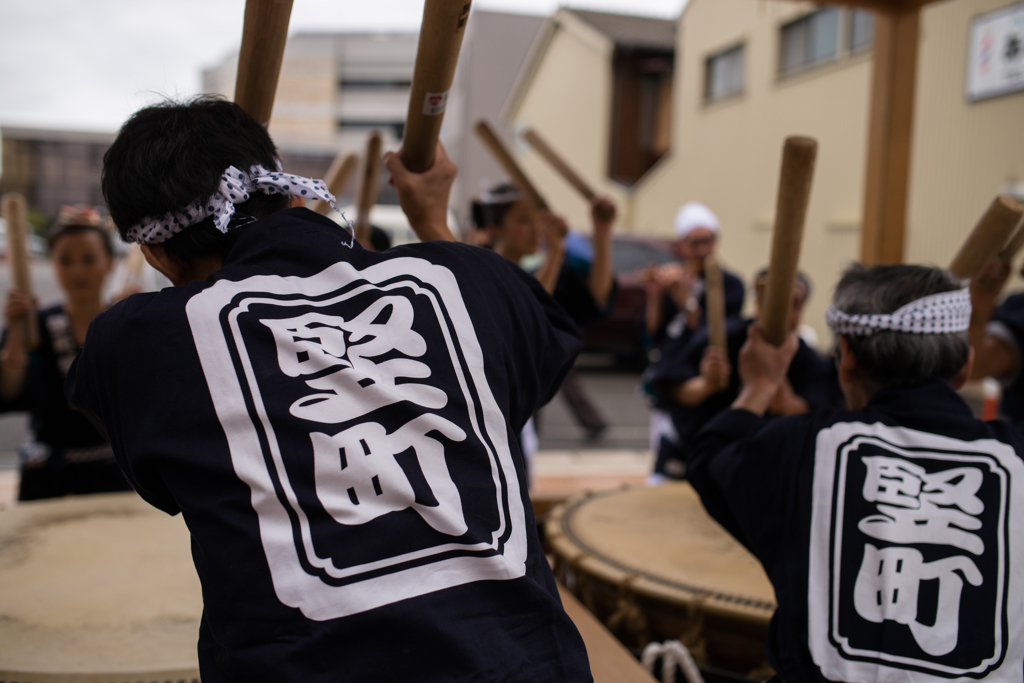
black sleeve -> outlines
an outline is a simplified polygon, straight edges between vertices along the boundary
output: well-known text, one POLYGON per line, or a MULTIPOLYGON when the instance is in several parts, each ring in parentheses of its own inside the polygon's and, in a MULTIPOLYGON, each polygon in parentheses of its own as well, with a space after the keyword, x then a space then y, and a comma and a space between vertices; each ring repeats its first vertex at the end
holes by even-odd
POLYGON ((708 344, 707 328, 702 328, 691 336, 686 336, 676 339, 668 338, 661 344, 659 358, 648 370, 646 377, 654 394, 663 400, 671 401, 670 393, 673 385, 684 382, 700 374, 700 364, 708 344))
POLYGON ((745 287, 741 279, 729 272, 724 272, 723 275, 725 294, 725 308, 727 317, 737 317, 741 315, 745 298, 745 287))
POLYGON ((505 308, 491 307, 493 330, 478 330, 482 344, 497 334, 505 342, 506 374, 509 387, 509 421, 514 431, 519 432, 531 416, 554 396, 582 347, 581 335, 577 326, 562 307, 549 295, 535 278, 504 258, 476 249, 487 254, 485 265, 505 301, 505 308))
POLYGON ((613 286, 605 306, 599 306, 591 294, 589 280, 590 264, 582 259, 566 256, 560 271, 553 297, 566 311, 578 326, 584 327, 608 316, 613 308, 618 291, 617 282, 613 281, 613 286))
POLYGON ((749 411, 732 409, 719 414, 698 433, 688 457, 687 477, 699 494, 707 511, 769 569, 777 558, 781 538, 785 535, 786 510, 795 503, 796 474, 807 437, 811 432, 811 417, 804 415, 779 419, 769 422, 749 411))
POLYGON ((64 392, 69 403, 84 414, 109 441, 123 473, 139 495, 153 506, 173 515, 180 511, 176 503, 155 472, 147 473, 136 468, 126 452, 122 420, 125 415, 144 408, 139 406, 123 406, 119 400, 118 384, 121 380, 116 361, 121 351, 117 342, 123 335, 119 334, 119 316, 131 299, 145 297, 149 295, 135 295, 94 318, 88 329, 85 343, 69 369, 64 386, 64 392))
MULTIPOLYGON (((18 395, 7 399, 0 398, 0 413, 29 411, 31 408, 32 385, 38 381, 39 374, 38 369, 38 352, 29 352, 24 385, 18 395)), ((8 332, 6 327, 0 337, 0 349, 6 343, 8 332)), ((39 343, 42 344, 42 338, 39 343)))

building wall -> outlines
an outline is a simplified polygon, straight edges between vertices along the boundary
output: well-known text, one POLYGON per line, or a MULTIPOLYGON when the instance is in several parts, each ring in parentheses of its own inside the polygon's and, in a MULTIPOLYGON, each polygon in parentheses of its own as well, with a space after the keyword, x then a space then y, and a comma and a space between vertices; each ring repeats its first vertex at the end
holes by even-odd
MULTIPOLYGON (((609 194, 617 201, 624 215, 619 225, 630 226, 625 189, 607 178, 611 121, 613 44, 606 37, 566 12, 559 12, 554 19, 558 24, 545 56, 519 104, 507 114, 515 126, 530 126, 536 129, 577 171, 596 191, 609 194)), ((523 168, 555 211, 565 215, 571 224, 585 232, 590 231, 589 205, 549 164, 521 142, 516 145, 523 168)))
POLYGON ((538 16, 474 11, 469 21, 443 126, 441 136, 449 155, 460 169, 451 192, 450 205, 462 224, 466 223, 469 201, 478 194, 481 181, 493 183, 504 177, 503 171, 474 133, 474 124, 483 117, 497 124, 502 108, 544 19, 538 16))
POLYGON ((103 155, 113 140, 113 135, 93 133, 12 128, 3 128, 3 177, 0 183, 0 192, 15 191, 25 195, 30 207, 47 224, 35 226, 41 229, 48 227, 49 222, 55 219, 61 205, 80 203, 99 205, 104 204, 100 184, 103 155))
POLYGON ((673 140, 671 152, 637 187, 632 200, 635 229, 640 233, 671 236, 676 210, 688 200, 702 201, 718 214, 722 222, 721 261, 747 281, 768 262, 782 145, 788 135, 807 135, 819 140, 819 152, 800 265, 817 287, 804 317, 825 339, 824 312, 837 272, 858 257, 871 66, 870 53, 843 54, 834 62, 785 78, 778 77, 779 27, 814 8, 810 3, 758 2, 750 0, 691 0, 681 19, 676 71, 673 140), (707 104, 704 97, 706 57, 745 42, 745 91, 732 99, 707 104))
MULTIPOLYGON (((966 235, 996 194, 1024 181, 1024 92, 973 103, 967 102, 965 90, 970 21, 976 15, 1011 5, 1004 0, 957 0, 953 2, 941 2, 927 9, 922 16, 910 192, 906 255, 908 261, 948 264, 966 235)), ((1024 286, 1019 279, 1015 287, 1024 286)))

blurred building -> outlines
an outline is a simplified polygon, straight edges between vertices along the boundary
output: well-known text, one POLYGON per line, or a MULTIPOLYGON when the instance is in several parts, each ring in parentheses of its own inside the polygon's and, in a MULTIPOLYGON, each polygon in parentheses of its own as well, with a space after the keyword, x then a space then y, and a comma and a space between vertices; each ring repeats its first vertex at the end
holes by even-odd
POLYGON ((450 206, 462 220, 466 220, 469 201, 478 194, 481 183, 493 184, 505 179, 505 174, 473 131, 478 120, 487 119, 498 125, 503 106, 545 20, 542 16, 481 11, 473 11, 464 37, 455 78, 447 107, 441 136, 449 155, 459 168, 451 195, 450 206))
MULTIPOLYGON (((6 127, 0 129, 2 143, 2 174, 0 178, 0 192, 17 192, 24 195, 34 213, 47 223, 55 218, 61 205, 71 203, 104 204, 99 182, 103 155, 114 139, 113 134, 6 127)), ((35 226, 42 229, 45 225, 35 226)))
MULTIPOLYGON (((570 162, 581 176, 598 191, 612 195, 626 211, 622 223, 630 225, 628 198, 632 189, 670 149, 677 25, 674 21, 635 16, 568 9, 561 9, 544 23, 502 112, 511 132, 526 125, 534 128, 550 145, 570 162)), ((554 208, 580 227, 590 226, 589 207, 582 197, 534 153, 518 142, 515 147, 524 153, 522 166, 554 208)))
MULTIPOLYGON (((653 235, 672 235, 674 213, 683 202, 695 199, 706 203, 723 219, 722 260, 747 278, 768 262, 782 142, 789 135, 809 135, 819 140, 819 153, 801 263, 817 286, 804 319, 824 334, 823 314, 840 269, 860 257, 871 97, 874 35, 871 13, 804 2, 750 0, 690 0, 678 23, 668 151, 630 186, 623 182, 607 149, 614 112, 606 42, 585 39, 586 28, 562 19, 563 29, 530 72, 525 72, 507 111, 510 126, 534 125, 589 181, 618 197, 624 208, 626 229, 653 235)), ((1024 49, 1024 4, 995 0, 945 0, 921 9, 903 257, 908 262, 947 264, 973 225, 997 192, 1024 193, 1024 49)), ((531 152, 524 152, 523 163, 557 207, 580 221, 583 202, 531 152)))
MULTIPOLYGON (((269 129, 280 146, 295 150, 303 148, 362 151, 366 137, 371 130, 379 130, 385 135, 385 146, 393 145, 402 135, 407 111, 418 38, 416 34, 402 33, 375 34, 371 33, 300 34, 288 38, 269 129)), ((233 97, 238 56, 236 52, 220 64, 203 72, 203 91, 233 97)))

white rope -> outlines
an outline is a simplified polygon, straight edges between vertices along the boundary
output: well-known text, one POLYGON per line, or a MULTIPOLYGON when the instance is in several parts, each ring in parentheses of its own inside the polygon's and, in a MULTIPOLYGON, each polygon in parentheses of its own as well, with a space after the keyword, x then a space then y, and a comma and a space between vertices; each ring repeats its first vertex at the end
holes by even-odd
POLYGON ((641 663, 653 677, 655 664, 660 657, 662 661, 662 683, 675 683, 675 674, 677 666, 681 669, 688 683, 704 683, 701 673, 688 649, 679 640, 670 640, 663 643, 649 643, 641 655, 641 663))

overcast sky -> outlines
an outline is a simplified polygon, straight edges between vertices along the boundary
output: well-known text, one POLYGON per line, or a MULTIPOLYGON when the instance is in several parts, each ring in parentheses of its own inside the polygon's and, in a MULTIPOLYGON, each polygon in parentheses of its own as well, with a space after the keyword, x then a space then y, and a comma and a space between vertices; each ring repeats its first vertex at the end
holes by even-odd
MULTIPOLYGON (((114 131, 130 113, 161 96, 184 96, 198 92, 201 69, 215 64, 240 45, 244 0, 0 0, 0 125, 114 131)), ((424 0, 295 0, 289 32, 345 30, 417 30, 424 0)), ((474 8, 548 15, 560 5, 676 18, 686 0, 574 0, 567 3, 556 0, 476 0, 474 8)))

